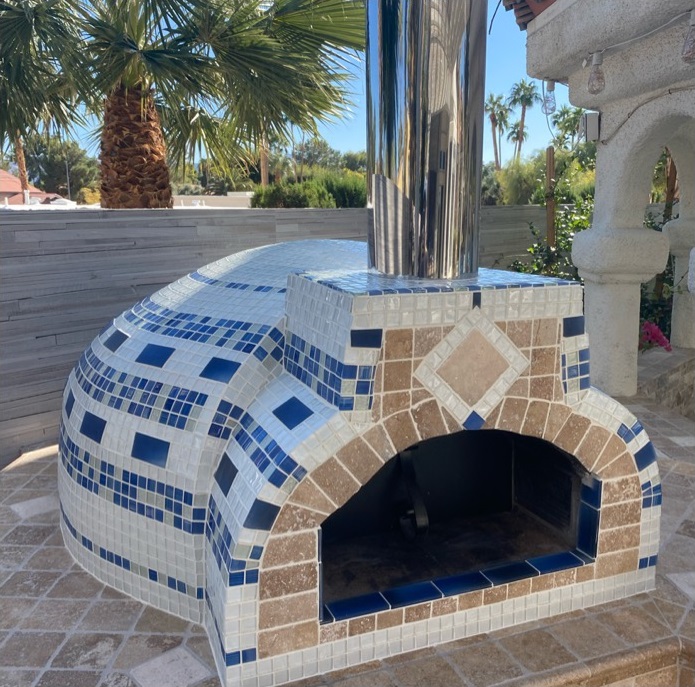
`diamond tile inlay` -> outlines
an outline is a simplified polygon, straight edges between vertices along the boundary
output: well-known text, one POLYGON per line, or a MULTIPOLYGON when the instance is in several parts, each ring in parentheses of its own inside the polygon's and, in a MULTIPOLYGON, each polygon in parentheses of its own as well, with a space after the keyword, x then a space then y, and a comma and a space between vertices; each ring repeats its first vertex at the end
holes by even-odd
POLYGON ((473 309, 458 324, 424 359, 415 372, 415 376, 462 424, 473 410, 483 418, 499 403, 503 396, 529 364, 527 359, 504 333, 478 309, 473 309))

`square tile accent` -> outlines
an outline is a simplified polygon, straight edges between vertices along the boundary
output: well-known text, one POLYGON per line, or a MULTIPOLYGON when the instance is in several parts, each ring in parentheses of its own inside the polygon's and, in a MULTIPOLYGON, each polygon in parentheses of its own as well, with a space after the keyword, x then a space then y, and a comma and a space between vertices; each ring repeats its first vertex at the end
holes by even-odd
POLYGON ((257 499, 253 504, 244 522, 244 526, 249 528, 270 531, 279 511, 279 507, 273 504, 257 499))
POLYGON ((117 328, 102 344, 111 351, 116 352, 125 341, 130 337, 126 334, 117 328))
POLYGON ((238 469, 232 462, 226 452, 223 454, 214 476, 217 483, 225 496, 227 496, 234 480, 238 473, 238 469))
POLYGON ((67 417, 70 418, 74 406, 75 398, 73 392, 69 390, 68 396, 65 403, 65 412, 67 417))
POLYGON ((301 425, 307 418, 312 416, 314 412, 300 401, 295 395, 288 399, 284 403, 273 410, 273 414, 288 429, 294 429, 297 425, 301 425))
POLYGON ((131 456, 162 468, 166 466, 170 444, 166 441, 137 432, 136 431, 131 451, 131 456))
POLYGON ((200 374, 200 377, 225 383, 229 382, 240 366, 238 362, 220 358, 212 357, 200 374))
POLYGON ((577 316, 573 317, 568 317, 563 319, 563 335, 565 338, 577 336, 581 335, 585 333, 585 325, 584 316, 577 316))
MULTIPOLYGON (((492 408, 498 404, 506 392, 529 365, 529 361, 506 335, 477 308, 467 314, 456 326, 423 360, 415 372, 415 376, 452 414, 462 424, 468 420, 473 410, 480 418, 485 418, 492 408)), ((475 416, 469 421, 476 422, 475 416)))
POLYGON ((136 359, 136 362, 141 363, 160 368, 164 366, 175 350, 174 348, 167 347, 154 344, 147 344, 143 349, 136 359))
POLYGON ((103 419, 87 411, 86 411, 84 415, 80 429, 80 432, 97 443, 100 443, 106 426, 106 421, 103 419))

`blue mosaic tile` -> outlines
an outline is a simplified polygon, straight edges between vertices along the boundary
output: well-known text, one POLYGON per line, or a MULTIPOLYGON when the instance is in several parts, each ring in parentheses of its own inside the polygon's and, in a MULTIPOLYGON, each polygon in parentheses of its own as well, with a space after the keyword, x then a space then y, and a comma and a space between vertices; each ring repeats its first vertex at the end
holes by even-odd
POLYGON ((480 292, 474 292, 472 298, 472 302, 473 308, 481 308, 482 304, 482 293, 480 292))
POLYGON ((240 366, 240 363, 234 361, 213 357, 210 360, 200 374, 200 377, 225 383, 229 382, 240 366))
POLYGON ((252 529, 265 530, 269 532, 280 510, 278 506, 264 501, 260 499, 256 499, 248 513, 244 522, 244 526, 252 529))
POLYGON ((627 427, 623 422, 621 424, 617 431, 618 436, 626 443, 628 443, 634 439, 634 434, 631 429, 627 427))
POLYGON ((383 595, 393 609, 406 606, 413 604, 437 599, 442 597, 442 592, 430 581, 426 581, 384 591, 383 595))
POLYGON ((652 556, 640 558, 639 563, 639 569, 643 569, 656 566, 658 559, 658 555, 652 555, 652 556))
POLYGON ((72 411, 74 406, 75 398, 72 392, 73 391, 69 391, 67 399, 65 405, 65 410, 67 418, 70 418, 72 411))
POLYGON ((147 344, 143 349, 136 359, 136 362, 160 368, 164 366, 171 356, 175 351, 174 348, 162 346, 155 344, 147 344))
POLYGON ((485 423, 485 419, 480 416, 476 411, 472 411, 463 423, 463 427, 467 430, 481 430, 485 423))
POLYGON ((293 396, 285 402, 272 411, 275 416, 289 429, 292 430, 312 415, 313 411, 309 408, 297 398, 293 396))
POLYGON ((136 431, 131 452, 131 456, 156 466, 161 467, 165 467, 167 461, 170 444, 166 441, 137 432, 136 431))
POLYGON ((644 431, 644 428, 642 424, 638 421, 636 421, 631 428, 631 430, 634 435, 634 436, 638 436, 640 433, 644 431))
POLYGON ((539 575, 539 572, 527 562, 517 562, 482 570, 482 573, 496 586, 539 575))
POLYGON ((440 591, 446 596, 452 596, 481 589, 491 587, 492 583, 483 575, 479 572, 470 572, 444 578, 438 578, 432 581, 440 591))
POLYGON ((80 429, 80 432, 97 443, 100 443, 106 426, 106 421, 103 419, 87 411, 86 411, 83 418, 80 429))
POLYGON ((566 338, 578 336, 585 333, 585 321, 584 316, 576 316, 574 317, 567 317, 563 319, 563 336, 566 338))
POLYGON ((651 441, 650 441, 635 453, 635 460, 639 471, 642 471, 657 460, 655 449, 651 441))
POLYGON ((225 452, 223 454, 218 467, 215 473, 214 478, 225 496, 227 496, 234 480, 239 471, 225 452))
POLYGON ((581 487, 580 497, 583 502, 597 509, 601 507, 602 482, 594 477, 590 476, 583 480, 581 487))
POLYGON ((367 398, 366 409, 371 409, 373 400, 373 387, 376 368, 372 366, 359 366, 346 364, 330 356, 295 334, 291 334, 286 338, 283 363, 286 371, 307 386, 328 403, 342 411, 349 411, 355 409, 357 399, 363 397, 367 398), (343 381, 348 381, 355 391, 343 396, 343 381), (357 379, 357 385, 351 384, 357 379))
POLYGON ((383 329, 374 329, 356 330, 354 329, 350 331, 350 345, 354 348, 363 348, 376 349, 381 348, 383 337, 383 329))
POLYGON ((195 419, 189 421, 189 417, 205 405, 208 398, 207 394, 179 387, 167 385, 157 381, 121 372, 107 365, 96 356, 90 346, 84 353, 75 369, 75 378, 81 389, 92 398, 114 410, 124 410, 130 414, 152 420, 177 429, 190 430, 195 427, 195 419))
POLYGON ((599 511, 581 501, 579 509, 579 517, 577 543, 577 547, 582 551, 588 555, 595 558, 597 551, 599 520, 599 511))
POLYGON ((562 552, 528 559, 528 563, 534 567, 541 574, 546 574, 569 569, 583 565, 584 561, 580 558, 571 552, 562 552))
POLYGON ((330 602, 324 606, 333 618, 338 621, 388 610, 391 607, 382 594, 378 593, 372 593, 344 600, 330 602))
POLYGON ((130 337, 126 334, 117 328, 103 343, 104 346, 113 352, 116 352, 121 345, 130 337))

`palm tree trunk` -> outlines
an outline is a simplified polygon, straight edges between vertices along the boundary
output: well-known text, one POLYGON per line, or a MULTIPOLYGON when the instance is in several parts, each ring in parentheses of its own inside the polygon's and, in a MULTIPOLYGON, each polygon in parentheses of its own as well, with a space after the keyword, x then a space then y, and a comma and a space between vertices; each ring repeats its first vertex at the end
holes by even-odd
POLYGON ((525 124, 526 106, 522 105, 521 110, 520 123, 519 130, 517 151, 516 155, 518 160, 520 160, 521 154, 521 150, 524 136, 525 128, 525 124))
POLYGON ((15 157, 18 168, 18 174, 23 197, 23 202, 26 202, 26 194, 29 190, 29 185, 23 143, 21 135, 18 130, 15 135, 14 143, 15 157))
POLYGON ((497 140, 497 128, 496 123, 493 117, 490 117, 490 120, 492 132, 493 147, 494 151, 495 164, 495 168, 499 171, 501 167, 500 164, 499 152, 497 140))
POLYGON ((173 203, 169 171, 166 156, 166 149, 159 116, 156 110, 152 93, 138 87, 127 89, 121 85, 106 98, 100 153, 101 173, 101 205, 105 208, 171 208, 173 203))
POLYGON ((261 186, 266 188, 269 184, 269 163, 268 144, 265 132, 261 137, 259 147, 260 168, 261 186))

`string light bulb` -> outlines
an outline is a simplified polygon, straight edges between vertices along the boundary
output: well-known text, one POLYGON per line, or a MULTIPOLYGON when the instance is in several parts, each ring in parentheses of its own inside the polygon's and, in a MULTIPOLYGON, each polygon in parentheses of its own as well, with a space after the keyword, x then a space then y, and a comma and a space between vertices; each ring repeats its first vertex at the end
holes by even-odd
POLYGON ((689 64, 695 64, 695 9, 690 11, 689 29, 686 36, 681 55, 683 61, 689 64))
POLYGON ((556 112, 557 107, 555 93, 555 81, 551 80, 547 80, 546 83, 545 92, 541 108, 543 115, 550 115, 556 112))
POLYGON ((603 52, 597 52, 592 54, 592 60, 588 83, 588 92, 593 95, 596 95, 602 92, 605 88, 606 84, 604 72, 602 68, 603 58, 603 52))

